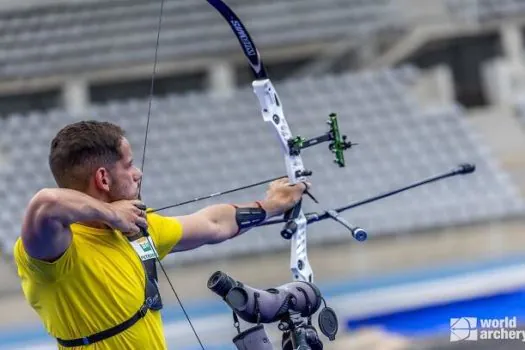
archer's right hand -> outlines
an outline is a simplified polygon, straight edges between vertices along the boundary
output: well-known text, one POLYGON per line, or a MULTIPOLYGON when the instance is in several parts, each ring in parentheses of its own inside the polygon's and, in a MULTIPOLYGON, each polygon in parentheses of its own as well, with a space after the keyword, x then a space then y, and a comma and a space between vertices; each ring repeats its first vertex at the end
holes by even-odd
POLYGON ((145 206, 140 200, 121 200, 109 203, 110 207, 114 213, 114 219, 108 223, 111 227, 122 232, 124 234, 136 234, 141 232, 141 228, 147 229, 146 212, 138 208, 137 206, 145 206))

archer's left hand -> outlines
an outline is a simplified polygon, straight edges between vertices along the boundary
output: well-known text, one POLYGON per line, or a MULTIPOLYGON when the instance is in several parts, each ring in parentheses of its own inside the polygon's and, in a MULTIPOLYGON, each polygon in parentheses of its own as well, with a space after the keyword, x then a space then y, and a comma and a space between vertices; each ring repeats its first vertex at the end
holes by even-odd
POLYGON ((266 197, 261 203, 267 214, 267 218, 277 215, 280 215, 292 208, 299 202, 302 197, 303 193, 311 187, 311 184, 307 182, 300 183, 290 186, 288 178, 283 178, 271 182, 266 193, 266 197))

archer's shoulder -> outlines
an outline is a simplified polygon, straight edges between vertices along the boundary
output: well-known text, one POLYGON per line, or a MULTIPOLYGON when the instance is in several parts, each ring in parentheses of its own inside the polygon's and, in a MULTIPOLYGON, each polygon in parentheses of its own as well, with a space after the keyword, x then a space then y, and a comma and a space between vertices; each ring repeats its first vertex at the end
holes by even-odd
POLYGON ((146 214, 149 227, 155 230, 172 229, 182 225, 181 221, 177 217, 171 216, 167 216, 156 213, 148 213, 146 214))

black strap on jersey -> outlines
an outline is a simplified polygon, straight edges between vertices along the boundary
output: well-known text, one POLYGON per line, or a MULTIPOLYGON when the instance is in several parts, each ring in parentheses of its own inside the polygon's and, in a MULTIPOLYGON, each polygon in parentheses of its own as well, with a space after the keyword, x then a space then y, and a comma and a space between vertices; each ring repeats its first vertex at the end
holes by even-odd
POLYGON ((150 259, 145 261, 141 260, 145 274, 145 298, 144 302, 136 313, 132 317, 118 325, 108 329, 89 336, 75 339, 66 340, 57 338, 59 344, 65 347, 73 347, 93 344, 93 343, 101 341, 116 335, 126 330, 132 326, 146 315, 148 310, 161 310, 163 305, 158 285, 156 262, 156 259, 150 259))
POLYGON ((109 338, 122 332, 129 328, 133 325, 139 320, 145 316, 148 310, 148 306, 144 303, 137 312, 131 318, 124 322, 116 326, 106 330, 97 333, 86 337, 68 340, 65 340, 57 338, 59 344, 65 347, 73 347, 93 344, 94 343, 109 338))
POLYGON ((149 309, 157 311, 162 309, 163 305, 161 295, 158 287, 158 283, 156 263, 156 259, 150 259, 143 262, 146 277, 145 304, 147 304, 149 309))

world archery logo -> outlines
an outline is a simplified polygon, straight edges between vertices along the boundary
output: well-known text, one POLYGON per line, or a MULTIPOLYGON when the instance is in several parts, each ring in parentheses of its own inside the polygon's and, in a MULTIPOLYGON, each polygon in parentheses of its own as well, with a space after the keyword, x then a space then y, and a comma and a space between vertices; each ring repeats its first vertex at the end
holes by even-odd
POLYGON ((459 318, 450 318, 450 342, 465 341, 478 341, 477 318, 473 317, 463 317, 459 318))

